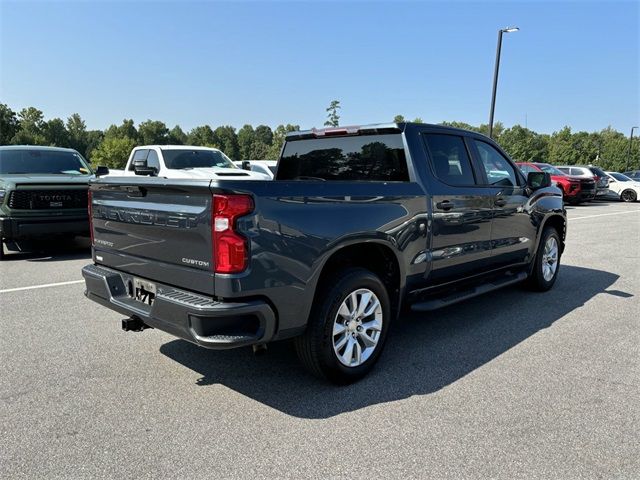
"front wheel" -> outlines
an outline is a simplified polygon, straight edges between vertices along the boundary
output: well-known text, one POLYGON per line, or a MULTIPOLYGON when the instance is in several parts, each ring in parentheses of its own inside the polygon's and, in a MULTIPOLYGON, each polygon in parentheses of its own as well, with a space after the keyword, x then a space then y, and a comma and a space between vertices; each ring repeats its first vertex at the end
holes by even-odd
POLYGON ((316 301, 305 333, 295 340, 296 349, 299 357, 307 369, 317 376, 339 384, 351 383, 365 376, 373 367, 382 352, 391 318, 389 297, 385 286, 375 274, 363 268, 353 268, 341 272, 328 282, 328 287, 319 291, 320 299, 316 301))
POLYGON ((561 248, 561 242, 557 230, 552 227, 546 227, 543 232, 533 264, 533 268, 528 280, 528 284, 533 290, 542 291, 547 291, 552 288, 557 278, 560 266, 561 248))
POLYGON ((635 191, 633 190, 627 189, 622 192, 620 196, 621 200, 628 203, 631 202, 635 202, 637 199, 637 195, 635 191))

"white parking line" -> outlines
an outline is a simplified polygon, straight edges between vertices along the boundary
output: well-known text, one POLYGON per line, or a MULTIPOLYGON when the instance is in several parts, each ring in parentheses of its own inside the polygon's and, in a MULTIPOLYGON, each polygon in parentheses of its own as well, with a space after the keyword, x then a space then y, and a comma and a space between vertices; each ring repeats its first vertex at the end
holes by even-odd
POLYGON ((569 217, 569 222, 582 219, 586 219, 604 216, 619 215, 624 214, 635 213, 639 213, 640 211, 640 210, 633 210, 631 211, 627 211, 608 213, 592 215, 585 216, 573 218, 569 217))
POLYGON ((70 281, 55 283, 30 286, 14 288, 0 290, 0 294, 5 293, 20 291, 36 289, 52 287, 67 285, 83 283, 85 280, 78 280, 74 281, 70 281))

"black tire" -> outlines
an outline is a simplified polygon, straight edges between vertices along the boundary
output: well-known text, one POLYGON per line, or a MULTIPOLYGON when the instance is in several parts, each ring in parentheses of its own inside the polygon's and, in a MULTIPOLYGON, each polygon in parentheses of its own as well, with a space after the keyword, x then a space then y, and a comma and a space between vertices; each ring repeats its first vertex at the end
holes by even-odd
POLYGON ((371 370, 382 352, 390 325, 391 317, 390 301, 388 293, 384 285, 376 275, 364 268, 352 268, 338 272, 333 278, 328 279, 318 293, 318 297, 313 307, 305 333, 295 339, 294 343, 298 355, 302 363, 312 374, 337 384, 349 384, 362 378, 371 370), (345 366, 338 358, 338 354, 334 350, 334 337, 333 332, 334 322, 338 316, 338 310, 350 294, 359 289, 366 289, 375 294, 379 300, 382 316, 382 323, 377 342, 370 356, 359 365, 355 366, 345 366))
POLYGON ((637 199, 637 195, 635 191, 630 189, 628 189, 623 191, 620 195, 620 199, 624 202, 629 203, 635 202, 637 199))
POLYGON ((558 233, 556 229, 552 227, 546 227, 543 232, 532 266, 531 272, 527 281, 528 286, 533 290, 542 292, 550 290, 553 286, 557 278, 560 269, 561 251, 561 241, 558 233), (543 263, 545 248, 550 238, 554 238, 557 246, 557 264, 554 272, 552 278, 545 278, 543 263))

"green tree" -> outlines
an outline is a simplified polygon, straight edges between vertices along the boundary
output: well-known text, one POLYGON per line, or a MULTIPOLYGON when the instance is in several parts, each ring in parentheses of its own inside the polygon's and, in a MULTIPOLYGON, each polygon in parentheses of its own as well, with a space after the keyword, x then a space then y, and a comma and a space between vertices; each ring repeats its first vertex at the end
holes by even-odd
POLYGON ((285 125, 280 125, 274 130, 273 135, 273 140, 272 144, 268 149, 264 158, 270 160, 278 160, 280 155, 281 150, 285 140, 286 134, 290 132, 300 130, 299 125, 294 125, 289 124, 285 125))
POLYGON ((214 136, 218 145, 220 145, 220 149, 230 158, 233 160, 239 160, 239 154, 238 139, 234 128, 230 126, 220 126, 214 130, 214 136))
POLYGON ((87 154, 88 140, 86 125, 78 113, 73 113, 67 120, 66 125, 66 129, 68 133, 69 142, 70 146, 85 156, 87 154))
POLYGON ((187 136, 180 126, 176 125, 169 131, 168 138, 168 143, 174 145, 184 145, 187 141, 187 136))
POLYGON ((138 127, 138 143, 141 145, 164 145, 168 143, 169 135, 169 130, 164 122, 148 120, 147 121, 140 123, 138 127))
POLYGON ((121 169, 125 166, 131 151, 136 145, 136 141, 128 137, 106 136, 100 145, 92 152, 91 161, 94 166, 103 165, 112 168, 117 168, 121 169))
POLYGON ((5 104, 0 104, 0 145, 5 145, 9 144, 18 131, 20 127, 16 113, 5 104))
POLYGON ((254 159, 253 154, 255 150, 256 134, 252 126, 246 123, 238 132, 237 137, 240 159, 254 159))
POLYGON ((403 115, 396 115, 393 120, 394 123, 403 123, 406 121, 403 115))
POLYGON ((206 125, 202 125, 204 126, 199 126, 192 129, 187 136, 187 144, 191 145, 202 146, 218 147, 214 133, 210 126, 206 125))
POLYGON ((520 162, 546 162, 548 157, 548 146, 545 138, 530 130, 519 125, 516 125, 502 132, 499 138, 500 144, 513 159, 520 162))
POLYGON ((112 125, 105 131, 105 137, 116 138, 128 138, 136 141, 138 137, 138 133, 135 127, 135 125, 132 119, 124 119, 120 126, 112 125))
POLYGON ((417 123, 420 124, 424 123, 421 117, 416 117, 413 121, 413 123, 417 123))
POLYGON ((339 121, 340 117, 337 110, 341 109, 340 101, 334 99, 326 109, 327 115, 327 121, 323 124, 326 126, 335 127, 339 126, 339 121))
POLYGON ((29 107, 21 110, 18 115, 20 127, 12 139, 12 144, 37 145, 47 145, 47 140, 44 134, 45 123, 43 115, 43 112, 33 107, 29 107))
POLYGON ((104 137, 104 133, 100 130, 91 130, 87 131, 86 138, 86 146, 84 150, 80 152, 88 159, 92 159, 92 154, 98 147, 102 142, 104 137))
POLYGON ((257 141, 262 143, 267 146, 271 145, 273 141, 273 133, 272 129, 268 126, 264 125, 258 125, 255 130, 255 136, 257 141))
POLYGON ((43 136, 44 134, 46 145, 69 148, 70 146, 69 134, 62 119, 58 118, 54 118, 46 122, 43 127, 43 136))

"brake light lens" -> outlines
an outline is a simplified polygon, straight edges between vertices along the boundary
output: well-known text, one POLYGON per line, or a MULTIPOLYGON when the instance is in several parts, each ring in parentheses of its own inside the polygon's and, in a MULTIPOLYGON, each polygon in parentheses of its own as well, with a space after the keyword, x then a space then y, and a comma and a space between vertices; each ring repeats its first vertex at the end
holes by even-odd
POLYGON ((213 199, 212 227, 213 247, 213 260, 215 273, 239 273, 246 269, 248 261, 248 244, 247 239, 236 231, 236 219, 253 211, 253 201, 250 196, 238 194, 222 195, 214 194, 213 199))
POLYGON ((88 202, 88 212, 89 224, 90 236, 91 244, 93 247, 94 243, 93 221, 92 212, 92 191, 88 189, 88 196, 87 194, 88 202))

